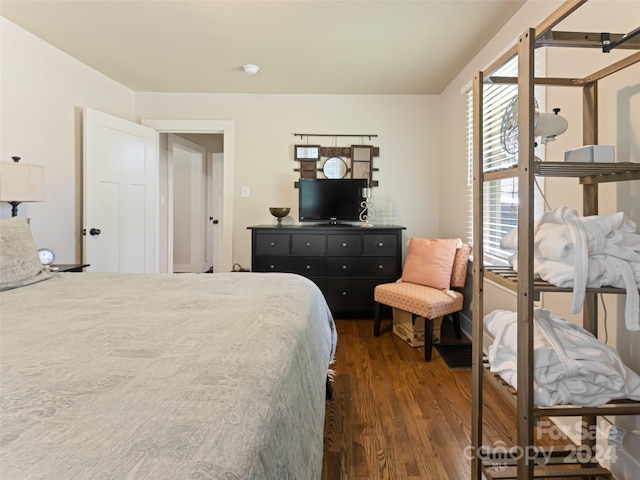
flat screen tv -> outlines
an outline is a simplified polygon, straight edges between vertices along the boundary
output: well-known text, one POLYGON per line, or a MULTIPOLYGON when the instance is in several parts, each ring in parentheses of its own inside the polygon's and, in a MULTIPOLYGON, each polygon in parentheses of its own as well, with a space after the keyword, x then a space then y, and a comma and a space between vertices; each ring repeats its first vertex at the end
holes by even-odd
POLYGON ((332 225, 342 221, 360 221, 359 216, 363 199, 362 189, 367 187, 367 179, 313 179, 301 178, 299 182, 299 222, 328 222, 332 225))

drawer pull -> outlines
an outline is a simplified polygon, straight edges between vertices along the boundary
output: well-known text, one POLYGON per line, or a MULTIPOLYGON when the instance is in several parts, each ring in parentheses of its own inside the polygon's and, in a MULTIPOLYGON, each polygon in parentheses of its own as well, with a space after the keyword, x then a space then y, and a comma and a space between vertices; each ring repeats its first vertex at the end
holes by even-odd
POLYGON ((311 267, 310 265, 306 265, 306 267, 305 267, 308 271, 309 269, 310 271, 311 267))
POLYGON ((342 247, 347 247, 347 243, 345 242, 343 242, 342 245, 342 247))
POLYGON ((270 246, 273 247, 275 246, 275 242, 270 242, 270 246))
POLYGON ((383 269, 383 265, 381 264, 379 264, 378 267, 378 269, 383 269))
POLYGON ((379 242, 377 245, 378 247, 382 247, 384 246, 383 242, 379 242))
POLYGON ((344 290, 342 293, 343 296, 346 296, 347 294, 346 290, 345 292, 344 290))
POLYGON ((307 247, 311 247, 311 243, 309 242, 307 242, 306 245, 307 247))
POLYGON ((272 264, 268 267, 272 270, 276 269, 274 268, 276 267, 272 264))
POLYGON ((347 265, 342 265, 342 269, 345 270, 347 269, 347 265))

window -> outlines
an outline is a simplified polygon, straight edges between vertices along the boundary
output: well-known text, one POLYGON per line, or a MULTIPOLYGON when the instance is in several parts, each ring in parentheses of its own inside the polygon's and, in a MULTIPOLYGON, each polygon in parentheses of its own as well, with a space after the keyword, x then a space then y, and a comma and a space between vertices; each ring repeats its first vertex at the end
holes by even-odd
MULTIPOLYGON (((518 204, 518 184, 517 177, 484 182, 484 230, 483 235, 485 264, 507 264, 507 259, 513 252, 500 249, 500 240, 508 231, 517 226, 518 204)), ((502 148, 500 136, 502 119, 506 107, 517 94, 517 84, 486 84, 483 89, 484 99, 484 137, 483 141, 484 155, 483 161, 484 171, 517 165, 517 154, 510 154, 502 148)), ((468 233, 469 243, 473 242, 473 105, 472 88, 467 93, 467 149, 468 171, 467 185, 468 199, 468 233)), ((494 75, 498 76, 517 77, 517 56, 495 72, 494 75)), ((537 49, 535 63, 536 75, 541 75, 544 56, 537 49)), ((535 95, 539 105, 544 105, 544 88, 536 86, 535 95)), ((538 207, 542 202, 536 199, 535 211, 541 211, 538 207)), ((536 155, 540 156, 544 153, 536 151, 536 155)))

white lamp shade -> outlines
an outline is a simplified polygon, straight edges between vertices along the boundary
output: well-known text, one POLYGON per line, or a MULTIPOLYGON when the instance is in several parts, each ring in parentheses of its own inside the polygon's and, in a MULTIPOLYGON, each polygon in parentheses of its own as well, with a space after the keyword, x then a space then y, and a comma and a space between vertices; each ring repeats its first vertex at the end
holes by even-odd
POLYGON ((0 163, 0 201, 15 202, 40 202, 44 201, 44 167, 40 166, 18 163, 0 163))

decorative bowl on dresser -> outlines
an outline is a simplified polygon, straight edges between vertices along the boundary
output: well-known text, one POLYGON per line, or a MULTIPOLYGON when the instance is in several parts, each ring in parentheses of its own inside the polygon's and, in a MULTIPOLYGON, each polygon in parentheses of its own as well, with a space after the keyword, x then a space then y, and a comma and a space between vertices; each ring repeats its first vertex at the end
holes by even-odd
POLYGON ((269 210, 272 216, 274 216, 277 220, 277 226, 280 227, 282 226, 282 218, 286 217, 289 213, 291 208, 287 207, 270 207, 269 210))

